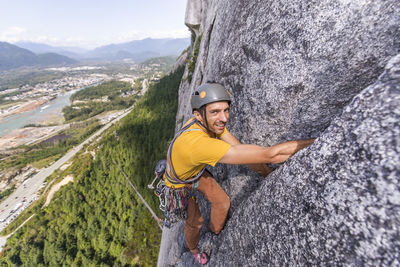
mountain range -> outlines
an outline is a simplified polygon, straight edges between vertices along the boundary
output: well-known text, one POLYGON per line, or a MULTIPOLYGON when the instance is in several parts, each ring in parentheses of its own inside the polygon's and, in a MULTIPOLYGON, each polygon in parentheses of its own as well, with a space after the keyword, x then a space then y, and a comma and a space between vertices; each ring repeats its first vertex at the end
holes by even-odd
POLYGON ((190 38, 184 38, 172 39, 168 38, 164 39, 157 39, 148 38, 141 40, 137 40, 130 42, 119 44, 114 44, 98 47, 82 55, 86 58, 98 58, 112 60, 117 60, 122 59, 129 58, 135 61, 142 61, 154 57, 176 55, 178 55, 185 49, 190 45, 190 38))
POLYGON ((87 52, 90 50, 78 47, 58 47, 45 44, 41 43, 27 42, 18 42, 13 44, 16 45, 22 48, 27 49, 37 54, 46 53, 56 53, 65 56, 70 57, 75 59, 79 59, 79 55, 87 52))
POLYGON ((0 42, 0 71, 5 70, 27 66, 41 66, 64 65, 77 63, 77 61, 68 57, 54 53, 48 53, 36 54, 31 51, 6 42, 0 42))
POLYGON ((98 47, 92 50, 88 50, 76 47, 56 47, 44 44, 28 42, 20 42, 16 43, 19 47, 27 49, 35 53, 47 53, 52 52, 79 60, 95 59, 102 60, 119 60, 128 58, 139 62, 153 57, 178 55, 190 45, 190 38, 181 38, 173 39, 171 38, 159 39, 146 38, 146 39, 133 41, 119 44, 112 44, 98 47))
POLYGON ((41 43, 23 42, 12 44, 4 42, 0 42, 0 71, 26 66, 42 66, 63 65, 74 64, 80 61, 116 61, 128 59, 138 62, 144 61, 150 58, 164 56, 177 56, 190 45, 190 38, 183 38, 171 39, 173 38, 158 39, 146 38, 148 39, 139 40, 118 44, 112 44, 99 47, 92 50, 88 50, 77 47, 56 47, 41 43))

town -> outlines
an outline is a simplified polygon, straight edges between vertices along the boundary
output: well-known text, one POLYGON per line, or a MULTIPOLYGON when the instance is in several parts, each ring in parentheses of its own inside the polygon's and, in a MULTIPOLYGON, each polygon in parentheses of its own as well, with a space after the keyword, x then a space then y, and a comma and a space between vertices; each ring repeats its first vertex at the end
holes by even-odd
POLYGON ((6 101, 13 101, 15 105, 0 108, 0 118, 11 115, 16 113, 23 112, 44 104, 69 91, 77 90, 78 89, 91 86, 114 79, 123 79, 126 81, 134 82, 137 77, 130 75, 122 74, 112 75, 97 73, 92 74, 84 74, 72 76, 67 76, 63 78, 49 81, 33 85, 26 84, 20 88, 7 89, 7 90, 1 92, 2 95, 18 92, 18 94, 11 96, 7 96, 3 98, 6 101))
POLYGON ((49 68, 46 70, 57 72, 62 72, 66 74, 63 78, 51 80, 33 85, 29 84, 25 84, 19 88, 12 88, 0 91, 0 99, 7 104, 0 104, 0 124, 4 118, 11 115, 29 111, 41 106, 46 109, 46 103, 68 92, 100 84, 107 81, 115 80, 128 82, 134 85, 136 80, 141 83, 142 95, 145 91, 149 82, 159 80, 165 67, 163 63, 140 64, 132 64, 129 69, 129 73, 114 72, 103 66, 98 67, 90 66, 71 67, 49 68), (87 73, 87 72, 99 71, 94 73, 87 73))

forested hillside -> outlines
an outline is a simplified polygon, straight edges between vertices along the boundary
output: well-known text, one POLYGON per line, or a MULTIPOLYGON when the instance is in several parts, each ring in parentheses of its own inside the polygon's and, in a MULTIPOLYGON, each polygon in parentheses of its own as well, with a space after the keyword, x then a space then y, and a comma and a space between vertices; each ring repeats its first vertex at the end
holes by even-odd
MULTIPOLYGON (((157 161, 165 156, 168 141, 173 137, 178 95, 177 91, 183 72, 183 68, 161 79, 159 83, 152 85, 142 99, 137 102, 132 112, 116 126, 112 127, 98 144, 86 149, 96 153, 94 159, 90 153, 82 152, 75 159, 72 165, 59 174, 59 178, 71 174, 75 180, 57 192, 49 207, 41 208, 39 204, 35 209, 37 215, 9 239, 0 259, 0 265, 20 266, 154 266, 156 263, 161 233, 156 223, 138 199, 118 169, 113 163, 113 159, 119 164, 156 211, 158 205, 153 193, 145 187, 153 177, 153 167, 157 161)), ((43 199, 38 203, 44 203, 43 199)))

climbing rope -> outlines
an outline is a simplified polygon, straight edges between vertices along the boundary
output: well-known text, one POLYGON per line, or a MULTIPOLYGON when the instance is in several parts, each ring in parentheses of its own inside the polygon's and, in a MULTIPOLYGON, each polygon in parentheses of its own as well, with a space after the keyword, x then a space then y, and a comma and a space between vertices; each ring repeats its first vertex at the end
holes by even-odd
POLYGON ((157 223, 157 224, 162 231, 162 226, 160 218, 158 217, 145 200, 136 188, 132 183, 128 177, 125 173, 115 161, 113 158, 113 162, 115 166, 116 165, 123 175, 130 185, 134 190, 141 200, 145 206, 149 211, 157 223))

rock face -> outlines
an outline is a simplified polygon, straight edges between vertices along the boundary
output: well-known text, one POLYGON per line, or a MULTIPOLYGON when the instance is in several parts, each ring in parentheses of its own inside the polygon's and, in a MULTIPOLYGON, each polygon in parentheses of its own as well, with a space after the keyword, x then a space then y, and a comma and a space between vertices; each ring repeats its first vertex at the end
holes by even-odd
MULTIPOLYGON (((189 97, 194 88, 205 82, 214 81, 223 84, 232 94, 231 116, 228 128, 241 142, 267 146, 288 140, 318 137, 314 145, 300 152, 279 167, 265 179, 256 175, 246 167, 221 165, 213 169, 216 178, 231 198, 230 218, 219 237, 211 237, 206 228, 210 206, 202 197, 198 196, 205 222, 200 247, 211 254, 210 266, 341 266, 395 266, 400 264, 400 182, 400 56, 396 56, 400 51, 400 1, 393 1, 283 1, 200 1, 197 12, 199 49, 193 73, 189 68, 180 88, 180 106, 177 116, 177 129, 190 117, 189 97)), ((168 254, 161 248, 159 259, 160 266, 176 263, 178 252, 168 254)), ((179 241, 183 237, 177 232, 175 237, 162 239, 162 248, 179 241)), ((189 266, 194 263, 186 251, 181 257, 180 266, 189 266)), ((195 44, 191 55, 196 52, 195 44)))
POLYGON ((335 119, 310 148, 297 154, 263 181, 252 194, 235 208, 223 234, 212 247, 213 256, 209 266, 320 266, 337 265, 354 266, 399 266, 400 242, 399 236, 400 215, 400 54, 388 66, 385 72, 378 81, 364 90, 351 101, 339 118, 335 119))

